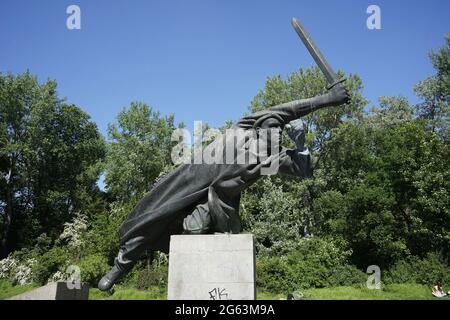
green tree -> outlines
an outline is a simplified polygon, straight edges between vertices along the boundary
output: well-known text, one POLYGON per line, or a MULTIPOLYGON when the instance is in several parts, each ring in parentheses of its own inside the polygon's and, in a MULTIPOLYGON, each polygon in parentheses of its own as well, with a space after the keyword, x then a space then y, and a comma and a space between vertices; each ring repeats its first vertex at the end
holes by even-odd
POLYGON ((2 247, 4 255, 18 246, 31 246, 41 233, 45 233, 54 239, 61 233, 64 223, 70 220, 76 212, 83 210, 95 201, 94 197, 99 194, 96 182, 101 170, 101 164, 105 151, 105 144, 95 124, 91 121, 89 116, 76 106, 64 104, 62 100, 57 97, 56 82, 50 80, 43 84, 39 84, 36 78, 29 73, 16 76, 10 75, 0 75, 0 210, 3 221, 2 247))
POLYGON ((252 232, 255 236, 257 253, 261 255, 283 255, 294 249, 303 236, 303 213, 293 192, 287 192, 275 177, 270 177, 261 181, 261 186, 255 186, 243 195, 242 204, 240 210, 243 223, 243 229, 252 232))
POLYGON ((420 97, 423 101, 418 104, 416 108, 420 118, 427 120, 425 123, 432 131, 437 133, 442 138, 448 140, 450 137, 450 82, 450 34, 446 35, 446 46, 441 47, 437 52, 430 52, 430 59, 437 73, 431 76, 417 84, 414 89, 416 95, 420 97))
POLYGON ((435 133, 425 130, 421 121, 403 121, 394 126, 387 127, 379 125, 374 128, 373 122, 347 123, 340 128, 326 146, 335 152, 328 153, 323 163, 328 190, 314 200, 314 211, 317 218, 317 235, 326 235, 333 234, 344 238, 352 245, 354 262, 362 266, 377 264, 387 266, 399 259, 412 254, 422 256, 429 252, 445 250, 448 252, 449 244, 450 215, 449 208, 450 191, 449 178, 449 146, 440 141, 435 133))
POLYGON ((365 122, 369 125, 376 127, 390 128, 399 124, 405 121, 413 120, 414 116, 414 107, 410 105, 406 97, 399 96, 397 97, 379 97, 379 107, 372 108, 370 113, 368 117, 366 117, 365 122))
POLYGON ((120 202, 136 201, 146 192, 150 189, 155 180, 161 173, 167 171, 172 166, 171 155, 171 148, 173 144, 171 137, 172 133, 175 128, 173 115, 162 117, 159 113, 152 110, 148 105, 137 102, 133 102, 129 108, 121 112, 117 117, 117 123, 110 125, 108 129, 109 149, 107 158, 105 182, 109 193, 120 202))

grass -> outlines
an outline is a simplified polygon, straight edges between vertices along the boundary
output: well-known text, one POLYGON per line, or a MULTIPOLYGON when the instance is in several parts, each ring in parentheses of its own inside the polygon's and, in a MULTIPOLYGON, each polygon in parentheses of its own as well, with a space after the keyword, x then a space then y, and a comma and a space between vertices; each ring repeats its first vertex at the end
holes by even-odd
POLYGON ((260 290, 258 290, 257 293, 257 300, 277 300, 286 299, 287 294, 274 294, 260 290))
POLYGON ((427 286, 416 284, 392 284, 384 286, 381 290, 368 289, 366 286, 356 287, 343 287, 333 288, 332 290, 326 289, 321 289, 305 290, 304 294, 305 298, 314 299, 355 300, 422 300, 435 299, 431 293, 431 289, 427 286))
POLYGON ((15 286, 9 282, 4 280, 0 280, 0 300, 3 300, 28 291, 33 289, 37 287, 34 285, 23 285, 15 286))
MULTIPOLYGON (((307 289, 303 290, 304 299, 313 300, 445 300, 450 301, 450 298, 435 299, 431 294, 431 287, 425 285, 415 284, 390 284, 384 286, 379 290, 371 290, 363 285, 359 286, 349 286, 329 288, 307 289)), ((154 287, 144 291, 117 285, 112 293, 106 293, 94 288, 90 288, 89 300, 165 300, 167 296, 166 288, 154 287)), ((37 285, 13 286, 9 281, 0 280, 0 299, 5 299, 33 289, 37 285)), ((276 300, 285 299, 287 294, 274 294, 260 290, 258 290, 257 297, 258 300, 276 300)), ((449 291, 450 287, 443 290, 449 291)))
MULTIPOLYGON (((348 286, 329 288, 320 288, 303 290, 304 299, 313 300, 450 300, 450 298, 445 298, 439 299, 432 296, 431 291, 431 287, 425 285, 415 284, 388 284, 390 285, 385 285, 379 290, 372 290, 363 285, 359 286, 348 286)), ((277 294, 271 294, 262 292, 258 294, 258 299, 276 300, 287 297, 277 294)))
POLYGON ((117 285, 112 293, 103 292, 95 288, 91 288, 89 292, 89 300, 165 300, 167 296, 166 288, 153 287, 145 291, 132 288, 125 288, 117 285))
MULTIPOLYGON (((446 300, 450 301, 450 298, 436 299, 431 294, 431 289, 429 286, 417 284, 392 284, 385 285, 379 290, 371 290, 363 285, 354 287, 350 286, 314 289, 307 289, 303 291, 304 299, 313 300, 446 300)), ((129 288, 117 287, 113 294, 102 293, 97 289, 91 289, 90 294, 90 299, 94 300, 98 299, 119 300, 140 300, 155 299, 162 300, 166 299, 166 290, 155 287, 146 291, 142 291, 129 288)), ((288 294, 274 294, 260 290, 257 291, 257 300, 276 300, 285 299, 288 294)))

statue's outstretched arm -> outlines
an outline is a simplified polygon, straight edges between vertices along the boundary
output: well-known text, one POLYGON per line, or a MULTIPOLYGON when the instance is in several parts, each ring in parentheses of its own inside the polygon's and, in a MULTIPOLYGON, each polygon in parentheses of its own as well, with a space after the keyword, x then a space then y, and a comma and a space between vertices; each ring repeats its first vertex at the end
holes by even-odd
POLYGON ((284 115, 285 119, 284 120, 286 124, 291 121, 305 116, 315 111, 326 107, 337 106, 345 104, 350 101, 350 96, 346 88, 341 84, 335 86, 327 93, 310 98, 306 99, 296 100, 275 106, 269 108, 267 111, 277 112, 281 111, 284 115))
POLYGON ((296 100, 270 107, 264 110, 256 112, 250 115, 244 117, 238 121, 236 125, 244 129, 272 127, 277 126, 283 129, 285 125, 294 120, 305 116, 317 110, 327 107, 334 106, 338 106, 349 102, 350 98, 349 94, 345 87, 341 84, 337 84, 329 91, 327 93, 306 99, 296 100), (267 124, 268 121, 274 123, 267 124))

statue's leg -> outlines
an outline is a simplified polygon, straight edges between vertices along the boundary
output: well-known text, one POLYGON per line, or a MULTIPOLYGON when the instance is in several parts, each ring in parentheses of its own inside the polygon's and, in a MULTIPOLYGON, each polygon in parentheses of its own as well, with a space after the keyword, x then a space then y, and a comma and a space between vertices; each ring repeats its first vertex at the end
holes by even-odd
MULTIPOLYGON (((120 247, 118 255, 114 262, 113 268, 99 281, 98 288, 103 291, 107 291, 111 289, 114 284, 124 275, 129 272, 138 260, 147 249, 150 240, 142 236, 138 236, 127 241, 120 247)), ((185 218, 183 222, 183 232, 186 234, 204 234, 210 232, 211 224, 211 218, 207 203, 204 203, 197 206, 192 213, 185 218)))
POLYGON ((124 275, 129 272, 138 260, 141 255, 145 252, 148 247, 148 243, 144 237, 137 237, 129 240, 126 243, 120 247, 118 255, 114 262, 113 268, 100 280, 98 284, 98 288, 103 291, 107 291, 111 289, 114 284, 124 275))
POLYGON ((211 217, 208 206, 208 202, 197 206, 192 213, 185 218, 183 222, 183 234, 205 234, 210 232, 211 224, 211 217))

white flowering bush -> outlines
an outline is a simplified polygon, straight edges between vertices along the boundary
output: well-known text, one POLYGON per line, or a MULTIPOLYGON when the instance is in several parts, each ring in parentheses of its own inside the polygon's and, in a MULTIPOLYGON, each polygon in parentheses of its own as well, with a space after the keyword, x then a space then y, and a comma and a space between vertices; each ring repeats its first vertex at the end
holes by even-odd
POLYGON ((10 279, 12 272, 13 269, 18 265, 18 261, 15 259, 11 257, 11 255, 6 258, 1 260, 0 261, 0 279, 10 279))
POLYGON ((13 282, 21 285, 30 284, 32 281, 32 269, 35 263, 36 263, 36 259, 27 259, 26 261, 20 264, 14 269, 13 282))
POLYGON ((68 280, 69 276, 67 273, 60 271, 58 271, 52 275, 48 280, 48 282, 53 282, 64 281, 68 280))
POLYGON ((87 229, 87 223, 86 218, 82 214, 78 213, 71 222, 64 223, 64 229, 62 233, 59 237, 60 240, 66 242, 69 248, 74 249, 79 249, 83 245, 82 236, 83 232, 87 229))
POLYGON ((7 258, 0 260, 0 279, 6 279, 12 281, 13 283, 23 285, 32 283, 32 271, 33 267, 36 262, 36 259, 27 259, 23 261, 18 261, 20 260, 13 258, 10 254, 7 258))

